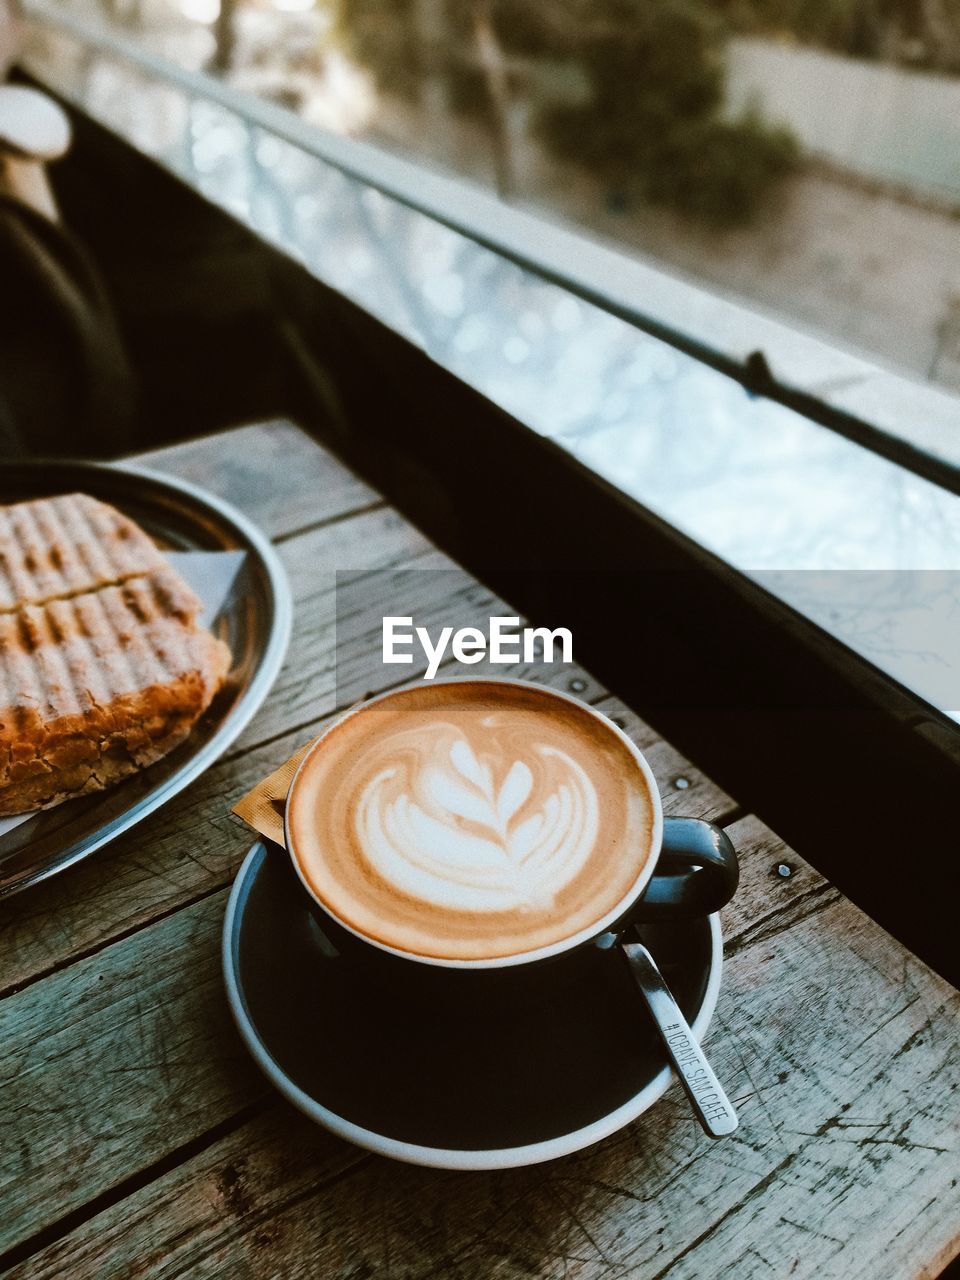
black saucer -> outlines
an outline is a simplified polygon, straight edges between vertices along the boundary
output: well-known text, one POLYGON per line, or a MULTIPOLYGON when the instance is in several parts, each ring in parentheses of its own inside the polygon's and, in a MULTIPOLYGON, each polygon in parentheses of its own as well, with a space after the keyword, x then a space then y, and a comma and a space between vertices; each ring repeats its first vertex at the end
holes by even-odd
MULTIPOLYGON (((250 851, 236 879, 225 916, 223 955, 227 992, 238 1027, 252 1055, 278 1089, 307 1115, 350 1141, 398 1159, 448 1168, 479 1169, 534 1163, 580 1149, 628 1123, 659 1098, 673 1078, 648 1015, 621 956, 590 947, 532 966, 473 972, 432 967, 390 957, 362 944, 323 916, 307 896, 281 847, 259 841, 250 851)), ((713 1012, 719 986, 722 947, 718 920, 713 918, 642 930, 690 1024, 701 1038, 713 1012)))

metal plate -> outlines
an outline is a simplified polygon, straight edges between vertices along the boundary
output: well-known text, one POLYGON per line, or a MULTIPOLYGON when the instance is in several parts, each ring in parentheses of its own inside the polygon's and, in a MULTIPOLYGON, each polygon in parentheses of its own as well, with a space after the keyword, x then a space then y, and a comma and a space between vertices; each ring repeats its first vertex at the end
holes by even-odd
POLYGON ((243 550, 246 559, 211 630, 229 644, 234 660, 225 686, 185 743, 159 762, 105 792, 71 801, 40 813, 0 837, 0 899, 80 861, 148 815, 196 779, 237 738, 266 697, 285 656, 291 629, 292 605, 285 571, 268 539, 235 508, 193 485, 132 467, 86 463, 32 462, 0 465, 0 504, 82 490, 111 504, 137 521, 163 548, 178 551, 243 550))

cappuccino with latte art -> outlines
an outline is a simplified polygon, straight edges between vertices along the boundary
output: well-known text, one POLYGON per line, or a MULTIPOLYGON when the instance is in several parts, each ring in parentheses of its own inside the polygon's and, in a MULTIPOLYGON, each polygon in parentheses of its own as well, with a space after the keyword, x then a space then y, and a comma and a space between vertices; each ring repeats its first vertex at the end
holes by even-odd
POLYGON ((451 962, 496 961, 554 946, 612 918, 635 889, 654 850, 658 809, 648 772, 627 740, 598 713, 566 696, 520 682, 455 680, 403 690, 375 700, 348 714, 316 743, 301 765, 287 798, 287 837, 296 867, 311 893, 337 920, 368 940, 413 957, 451 962))

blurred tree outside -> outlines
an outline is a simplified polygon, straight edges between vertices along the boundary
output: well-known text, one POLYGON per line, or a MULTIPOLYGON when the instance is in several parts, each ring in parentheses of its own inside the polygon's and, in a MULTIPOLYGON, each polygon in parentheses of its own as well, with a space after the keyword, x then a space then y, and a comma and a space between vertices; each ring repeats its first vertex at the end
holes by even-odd
POLYGON ((849 56, 893 62, 921 69, 960 74, 960 0, 714 0, 716 10, 724 16, 734 31, 771 37, 782 41, 815 45, 849 56))
POLYGON ((509 0, 337 0, 339 32, 351 56, 369 70, 382 90, 423 106, 429 94, 441 93, 448 109, 484 124, 493 146, 498 188, 505 197, 512 191, 511 108, 521 98, 528 104, 533 132, 552 156, 581 165, 606 186, 610 208, 626 208, 635 199, 665 205, 715 226, 747 222, 782 178, 798 164, 798 147, 788 130, 767 124, 756 111, 731 120, 724 111, 726 18, 712 0, 540 0, 533 6, 509 0))

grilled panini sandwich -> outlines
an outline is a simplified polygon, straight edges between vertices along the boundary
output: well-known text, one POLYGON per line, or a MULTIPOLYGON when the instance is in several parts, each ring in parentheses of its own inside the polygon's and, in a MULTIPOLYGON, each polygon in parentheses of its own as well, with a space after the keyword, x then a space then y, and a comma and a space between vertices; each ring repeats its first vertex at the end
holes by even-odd
POLYGON ((27 604, 37 604, 123 582, 129 578, 161 569, 166 563, 151 539, 137 524, 112 507, 84 494, 72 494, 0 507, 0 611, 11 611, 27 604))
POLYGON ((111 508, 82 494, 0 508, 0 816, 50 807, 72 797, 100 790, 159 759, 184 740, 223 682, 231 661, 228 647, 197 624, 201 603, 138 526, 111 508))

